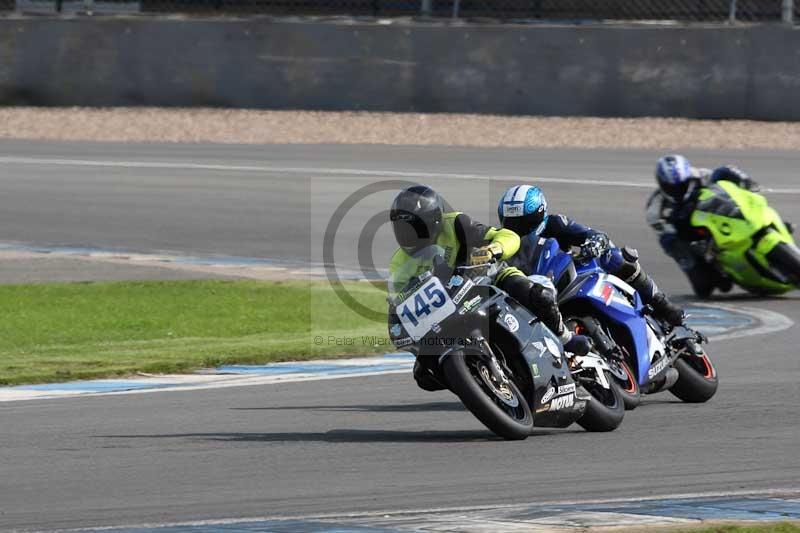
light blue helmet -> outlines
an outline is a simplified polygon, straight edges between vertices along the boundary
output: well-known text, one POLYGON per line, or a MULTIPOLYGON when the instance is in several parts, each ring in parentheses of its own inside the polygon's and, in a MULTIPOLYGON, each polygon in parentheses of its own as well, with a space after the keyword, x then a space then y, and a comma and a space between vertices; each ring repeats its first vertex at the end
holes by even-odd
POLYGON ((509 229, 522 236, 532 233, 538 236, 544 231, 548 221, 547 202, 544 194, 538 187, 526 185, 520 185, 508 189, 501 198, 498 207, 498 214, 502 227, 509 229))
POLYGON ((661 191, 667 196, 675 200, 681 200, 686 194, 692 175, 692 169, 688 160, 684 157, 680 155, 667 155, 660 158, 657 163, 655 173, 656 180, 661 191))

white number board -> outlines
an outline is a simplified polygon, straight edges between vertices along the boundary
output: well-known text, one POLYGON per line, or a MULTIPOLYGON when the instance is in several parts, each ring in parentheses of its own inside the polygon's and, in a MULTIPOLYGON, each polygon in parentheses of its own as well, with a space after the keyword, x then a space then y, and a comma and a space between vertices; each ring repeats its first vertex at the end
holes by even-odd
POLYGON ((433 325, 441 322, 456 311, 456 307, 438 278, 432 278, 399 305, 396 311, 404 327, 411 337, 418 339, 425 335, 431 329, 433 325))

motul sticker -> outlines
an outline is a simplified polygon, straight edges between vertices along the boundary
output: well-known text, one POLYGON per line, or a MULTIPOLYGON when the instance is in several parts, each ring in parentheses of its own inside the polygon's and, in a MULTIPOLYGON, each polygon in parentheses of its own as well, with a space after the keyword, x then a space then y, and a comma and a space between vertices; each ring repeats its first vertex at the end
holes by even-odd
POLYGON ((566 408, 572 407, 574 404, 575 397, 574 393, 569 395, 561 396, 556 398, 551 401, 549 411, 557 411, 566 408))

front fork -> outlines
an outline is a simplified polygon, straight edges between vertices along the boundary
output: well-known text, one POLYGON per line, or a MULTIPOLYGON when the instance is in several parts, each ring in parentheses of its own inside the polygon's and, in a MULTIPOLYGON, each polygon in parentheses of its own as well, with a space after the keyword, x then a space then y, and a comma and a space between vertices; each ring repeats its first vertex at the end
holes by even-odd
POLYGON ((587 317, 581 320, 586 333, 594 342, 596 350, 607 362, 608 369, 615 377, 624 382, 628 381, 628 373, 622 366, 625 361, 624 355, 618 345, 606 333, 596 319, 592 317, 587 317))
MULTIPOLYGON (((507 384, 509 380, 505 370, 487 340, 481 336, 473 337, 473 340, 467 344, 471 344, 475 343, 482 348, 478 351, 482 356, 481 358, 487 363, 487 367, 491 374, 492 379, 497 383, 502 385, 507 384)), ((439 357, 439 367, 441 367, 443 360, 452 352, 448 351, 443 354, 439 357)))
POLYGON ((703 374, 705 378, 710 379, 716 377, 716 370, 702 346, 702 344, 707 343, 708 339, 701 333, 686 328, 690 335, 671 340, 670 344, 673 348, 673 358, 672 363, 679 358, 682 358, 699 372, 703 374))

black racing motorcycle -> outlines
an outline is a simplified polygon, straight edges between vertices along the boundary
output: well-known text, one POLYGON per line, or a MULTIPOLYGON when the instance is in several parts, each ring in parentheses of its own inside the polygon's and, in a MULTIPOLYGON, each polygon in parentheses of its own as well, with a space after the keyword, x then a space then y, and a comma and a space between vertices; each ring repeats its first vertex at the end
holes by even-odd
POLYGON ((451 269, 445 265, 437 246, 437 253, 421 252, 413 257, 404 274, 390 280, 389 312, 393 322, 390 332, 395 345, 412 352, 432 370, 435 378, 458 396, 462 402, 486 427, 499 436, 511 440, 525 439, 534 427, 566 427, 575 422, 589 431, 610 431, 619 426, 624 416, 624 405, 621 393, 606 362, 597 354, 567 357, 557 336, 537 319, 530 311, 492 283, 499 266, 495 263, 451 269))

